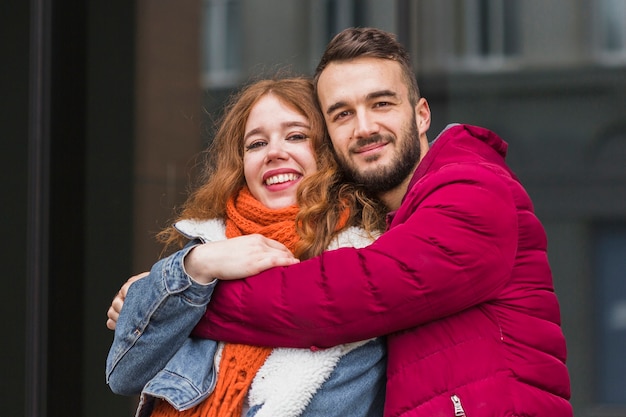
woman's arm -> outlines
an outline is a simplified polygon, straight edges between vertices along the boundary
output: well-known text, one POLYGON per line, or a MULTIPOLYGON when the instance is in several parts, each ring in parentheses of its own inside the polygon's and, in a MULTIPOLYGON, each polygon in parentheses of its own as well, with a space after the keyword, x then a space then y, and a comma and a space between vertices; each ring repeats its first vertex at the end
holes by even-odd
POLYGON ((139 393, 147 382, 162 369, 189 336, 190 332, 203 314, 212 294, 215 284, 202 285, 192 280, 184 271, 182 265, 184 257, 195 246, 190 246, 156 263, 146 277, 131 283, 115 329, 115 337, 107 358, 106 367, 106 380, 114 392, 127 395, 139 393))
POLYGON ((107 328, 115 329, 115 337, 107 361, 107 381, 114 392, 129 394, 140 392, 144 385, 160 371, 186 341, 195 325, 202 316, 213 291, 217 277, 231 279, 257 273, 273 266, 291 265, 299 262, 284 245, 259 235, 248 235, 230 239, 203 243, 195 242, 184 249, 156 263, 149 274, 140 274, 128 280, 117 294, 108 312, 107 328))
MULTIPOLYGON (((184 257, 182 265, 187 275, 191 280, 203 285, 213 282, 216 278, 232 280, 253 275, 273 267, 292 265, 301 262, 281 243, 256 234, 218 241, 198 244, 190 249, 184 257)), ((107 314, 108 319, 106 324, 109 329, 114 330, 124 303, 129 286, 136 281, 147 276, 149 272, 144 272, 130 278, 121 288, 114 298, 107 314)))

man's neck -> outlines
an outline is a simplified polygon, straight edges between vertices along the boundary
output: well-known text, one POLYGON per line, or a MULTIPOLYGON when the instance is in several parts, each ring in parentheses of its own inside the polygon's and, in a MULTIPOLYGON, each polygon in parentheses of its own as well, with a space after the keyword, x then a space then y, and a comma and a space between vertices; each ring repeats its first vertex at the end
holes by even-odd
POLYGON ((400 206, 405 195, 408 190, 408 186, 419 164, 423 159, 429 150, 429 145, 425 133, 420 139, 421 153, 419 161, 408 176, 407 176, 403 182, 393 189, 378 195, 379 199, 384 203, 387 208, 391 211, 397 210, 400 206))
POLYGON ((383 193, 378 194, 380 199, 390 211, 397 210, 400 206, 403 199, 407 191, 409 183, 413 175, 411 174, 399 185, 393 189, 383 193))

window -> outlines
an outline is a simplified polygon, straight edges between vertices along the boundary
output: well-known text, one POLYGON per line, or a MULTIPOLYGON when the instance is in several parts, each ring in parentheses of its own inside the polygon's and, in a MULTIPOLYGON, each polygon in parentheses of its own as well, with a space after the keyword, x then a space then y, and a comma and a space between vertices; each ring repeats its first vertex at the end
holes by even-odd
POLYGON ((519 47, 518 0, 453 0, 453 13, 452 28, 454 32, 451 42, 452 59, 451 68, 478 69, 498 69, 503 67, 507 60, 519 54, 519 47))
POLYGON ((359 27, 372 26, 391 31, 395 31, 396 17, 396 1, 364 0, 315 0, 310 2, 311 41, 310 63, 312 68, 315 68, 327 44, 335 34, 348 27, 359 27))
POLYGON ((626 405, 626 392, 624 388, 623 378, 626 373, 626 362, 623 358, 626 351, 626 224, 608 223, 597 226, 595 233, 595 276, 594 280, 597 284, 596 301, 596 317, 597 341, 595 358, 597 362, 596 389, 595 395, 597 403, 604 405, 626 405))
POLYGON ((594 48, 596 55, 601 62, 608 64, 622 64, 626 62, 626 2, 622 0, 600 0, 593 3, 595 16, 594 39, 594 48))
POLYGON ((240 35, 241 15, 241 0, 204 0, 202 8, 203 17, 202 28, 202 61, 203 87, 232 87, 238 83, 241 72, 241 39, 240 35))

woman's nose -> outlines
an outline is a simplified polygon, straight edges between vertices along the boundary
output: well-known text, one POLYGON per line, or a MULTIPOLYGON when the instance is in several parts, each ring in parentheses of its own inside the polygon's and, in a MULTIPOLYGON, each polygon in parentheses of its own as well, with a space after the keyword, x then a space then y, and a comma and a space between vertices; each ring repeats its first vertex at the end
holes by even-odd
POLYGON ((277 159, 288 159, 288 154, 286 150, 284 141, 280 140, 273 140, 268 143, 267 147, 267 151, 266 158, 268 162, 277 159))

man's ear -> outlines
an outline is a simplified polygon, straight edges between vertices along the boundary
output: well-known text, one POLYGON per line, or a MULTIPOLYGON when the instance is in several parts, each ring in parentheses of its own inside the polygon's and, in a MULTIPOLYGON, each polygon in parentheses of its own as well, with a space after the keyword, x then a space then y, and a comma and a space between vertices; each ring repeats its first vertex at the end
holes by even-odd
POLYGON ((420 136, 425 135, 428 130, 429 130, 431 121, 431 114, 430 110, 429 105, 426 99, 421 97, 415 107, 415 112, 417 127, 420 136))

